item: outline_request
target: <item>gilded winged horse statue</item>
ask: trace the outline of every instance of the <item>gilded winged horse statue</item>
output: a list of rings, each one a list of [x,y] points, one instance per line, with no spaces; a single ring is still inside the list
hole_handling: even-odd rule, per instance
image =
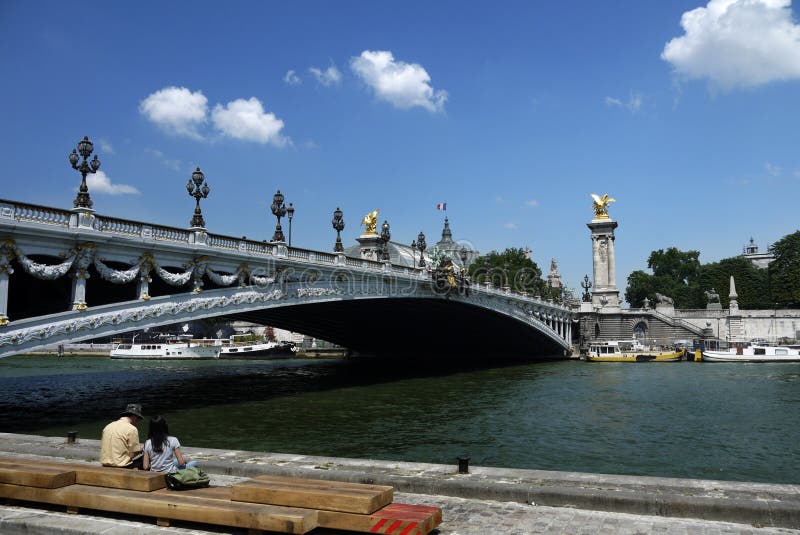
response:
[[[377,226],[377,217],[379,213],[378,208],[364,216],[362,220],[361,224],[365,226],[365,234],[377,234],[376,230]]]
[[[593,198],[593,207],[595,214],[595,219],[608,219],[609,217],[607,211],[608,205],[612,202],[616,202],[616,199],[612,198],[606,193],[601,197],[593,193],[589,195]]]

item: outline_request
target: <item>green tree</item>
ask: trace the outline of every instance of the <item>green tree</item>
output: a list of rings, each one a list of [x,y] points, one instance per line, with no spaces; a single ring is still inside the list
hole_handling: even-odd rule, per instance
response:
[[[638,308],[643,307],[645,297],[653,301],[655,292],[653,287],[654,283],[654,276],[639,270],[633,272],[628,276],[627,285],[625,292],[625,300],[629,303],[631,307]]]
[[[768,282],[773,304],[784,307],[800,307],[800,230],[784,237],[770,246],[769,251],[775,255],[775,259],[768,268]]]
[[[673,246],[665,250],[661,249],[651,252],[648,261],[648,267],[653,271],[652,275],[642,271],[634,271],[628,278],[625,297],[629,304],[634,307],[642,307],[645,296],[653,303],[657,292],[673,298],[676,307],[683,308],[693,308],[697,306],[698,296],[698,277],[700,268],[699,251],[681,251]]]
[[[735,281],[739,306],[746,309],[770,308],[772,305],[769,288],[767,271],[756,267],[749,259],[738,256],[703,265],[700,270],[699,285],[701,291],[699,308],[704,307],[707,301],[703,292],[714,288],[720,296],[720,302],[723,308],[729,305],[730,279],[732,275]]]
[[[521,248],[508,248],[501,252],[494,251],[479,257],[470,265],[469,272],[473,282],[482,283],[488,281],[493,286],[498,288],[508,286],[514,291],[529,292],[546,298],[551,297],[549,289],[542,277],[542,273],[537,264],[528,257],[525,250]]]

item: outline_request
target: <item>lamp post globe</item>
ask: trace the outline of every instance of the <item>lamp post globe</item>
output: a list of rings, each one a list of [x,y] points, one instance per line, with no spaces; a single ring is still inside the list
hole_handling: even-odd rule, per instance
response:
[[[338,206],[334,213],[333,212],[332,226],[337,232],[337,238],[334,247],[334,252],[343,252],[343,247],[340,235],[340,232],[345,228],[345,224],[343,218],[343,213]]]
[[[204,174],[198,166],[191,176],[186,186],[188,194],[196,199],[196,204],[193,216],[190,222],[190,226],[194,228],[205,228],[205,221],[200,208],[200,198],[207,198],[210,192],[210,188],[205,180]]]
[[[425,267],[424,252],[427,246],[424,233],[421,231],[417,237],[417,246],[420,251],[420,256],[419,267]]]
[[[285,238],[281,226],[280,221],[281,217],[285,216],[287,211],[284,201],[284,196],[278,189],[276,193],[273,197],[273,201],[271,207],[271,212],[277,217],[277,222],[275,232],[271,241],[274,242],[284,242]]]
[[[87,175],[96,173],[100,167],[100,162],[96,154],[91,161],[87,161],[93,150],[93,143],[88,139],[87,135],[82,140],[78,142],[77,147],[69,155],[68,159],[72,168],[81,173],[82,178],[78,193],[73,203],[75,208],[79,208],[92,209],[93,203],[89,194],[86,179]],[[80,160],[81,156],[83,159],[82,163]]]
[[[291,247],[292,237],[291,239],[292,233],[292,222],[295,209],[294,208],[292,203],[290,201],[287,211],[287,215],[289,223],[289,229],[288,246]]]

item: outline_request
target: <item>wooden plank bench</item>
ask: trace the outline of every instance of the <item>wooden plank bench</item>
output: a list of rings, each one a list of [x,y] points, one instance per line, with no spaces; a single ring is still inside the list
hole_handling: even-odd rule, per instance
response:
[[[441,508],[393,503],[393,487],[332,481],[270,476],[259,476],[230,487],[230,500],[310,508],[318,510],[319,527],[362,532],[413,535],[426,535],[442,522]]]
[[[231,486],[231,500],[236,501],[280,505],[364,514],[370,514],[393,502],[393,488],[389,486],[372,485],[333,481],[273,476],[259,476]]]
[[[79,463],[73,463],[44,460],[34,460],[4,457],[0,457],[0,463],[9,463],[23,466],[59,469],[73,471],[75,475],[74,483],[79,484],[148,492],[166,487],[166,481],[163,473],[98,466]]]
[[[227,501],[187,494],[183,492],[146,492],[76,484],[56,489],[48,489],[18,485],[0,484],[0,496],[16,500],[63,505],[76,512],[82,509],[88,509],[154,517],[160,525],[169,525],[169,520],[179,520],[250,529],[297,534],[307,533],[318,526],[317,510]]]
[[[74,471],[70,469],[57,467],[49,467],[2,462],[0,462],[0,483],[4,483],[52,489],[74,484],[75,483],[76,475]]]

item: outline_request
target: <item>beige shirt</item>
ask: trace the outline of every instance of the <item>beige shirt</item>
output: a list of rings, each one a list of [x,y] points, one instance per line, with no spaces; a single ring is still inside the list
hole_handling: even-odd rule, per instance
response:
[[[140,449],[139,444],[138,428],[130,423],[128,417],[123,416],[120,419],[109,424],[103,429],[101,441],[100,460],[101,464],[105,466],[122,467],[131,464],[132,460],[130,452]]]

